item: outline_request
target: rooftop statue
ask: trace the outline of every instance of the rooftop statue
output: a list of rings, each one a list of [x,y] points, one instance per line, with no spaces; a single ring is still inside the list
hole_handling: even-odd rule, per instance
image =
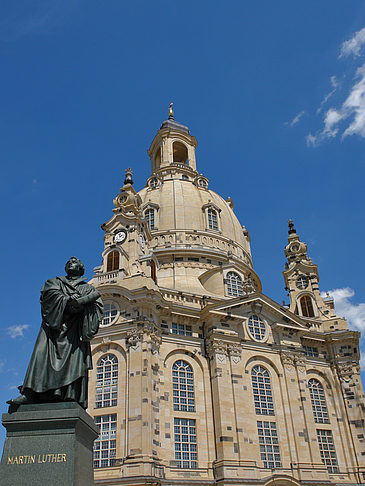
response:
[[[84,264],[75,257],[71,257],[64,267],[67,275],[47,280],[41,290],[41,301],[42,324],[27,370],[23,385],[19,388],[21,395],[17,398],[8,401],[12,410],[23,404],[60,401],[75,401],[87,409],[88,370],[92,368],[90,341],[97,332],[103,313],[103,305],[99,292],[82,278],[84,271]]]

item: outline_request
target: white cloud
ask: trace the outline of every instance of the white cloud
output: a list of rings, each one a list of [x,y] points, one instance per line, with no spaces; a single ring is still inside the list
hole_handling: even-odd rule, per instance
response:
[[[323,140],[335,137],[340,131],[339,123],[348,119],[348,125],[342,133],[342,138],[352,135],[358,135],[365,138],[365,63],[357,69],[355,76],[356,81],[351,88],[348,96],[339,109],[333,108],[329,108],[324,117],[324,128],[313,135],[309,134],[307,137],[307,145],[318,146]]]
[[[354,297],[355,293],[354,290],[349,287],[334,289],[328,291],[329,295],[334,298],[335,310],[337,315],[342,316],[346,318],[350,326],[355,329],[361,331],[365,331],[365,303],[354,304],[349,300]],[[322,297],[326,297],[326,292],[321,293]]]
[[[365,43],[365,27],[354,34],[350,39],[342,43],[340,54],[339,57],[346,57],[352,55],[356,57],[360,56],[360,52],[362,47]]]
[[[28,327],[29,329],[29,325],[25,324],[23,325],[14,325],[7,328],[7,334],[13,339],[17,338],[18,337],[22,337],[24,336],[24,332]]]
[[[348,116],[354,115],[354,118],[352,122],[345,131],[343,135],[344,136],[357,134],[365,138],[365,63],[356,71],[356,78],[360,79],[352,88],[350,94],[344,103],[341,111]]]
[[[337,79],[335,75],[331,76],[330,81],[332,87],[331,91],[326,94],[321,102],[319,107],[317,110],[317,114],[319,114],[322,110],[323,107],[328,101],[336,91],[340,84]]]
[[[304,109],[303,111],[299,112],[291,121],[287,122],[285,122],[285,125],[289,125],[291,127],[297,124],[305,113]]]

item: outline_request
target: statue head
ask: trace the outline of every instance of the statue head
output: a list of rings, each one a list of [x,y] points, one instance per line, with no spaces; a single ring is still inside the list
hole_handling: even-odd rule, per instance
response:
[[[79,259],[73,256],[67,262],[65,266],[65,270],[67,274],[67,276],[72,276],[72,277],[85,275],[84,274],[84,269],[85,271],[84,264]]]

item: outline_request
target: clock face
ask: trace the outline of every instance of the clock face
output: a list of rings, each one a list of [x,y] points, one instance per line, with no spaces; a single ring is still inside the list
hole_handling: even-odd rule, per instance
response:
[[[124,230],[122,231],[118,231],[120,232],[116,233],[114,237],[114,241],[117,243],[123,243],[126,238],[127,235],[125,231]]]

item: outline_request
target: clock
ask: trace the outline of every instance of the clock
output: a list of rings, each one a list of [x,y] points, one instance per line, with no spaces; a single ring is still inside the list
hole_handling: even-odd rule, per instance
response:
[[[121,230],[117,232],[114,237],[114,241],[117,243],[123,243],[126,238],[127,234],[125,230]]]

